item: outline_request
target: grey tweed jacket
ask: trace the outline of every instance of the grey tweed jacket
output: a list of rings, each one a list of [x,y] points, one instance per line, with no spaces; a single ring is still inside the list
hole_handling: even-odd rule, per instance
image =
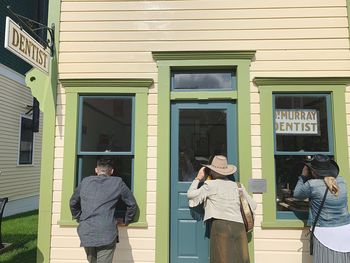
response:
[[[115,210],[117,202],[121,199],[126,204],[127,208],[124,223],[129,224],[133,219],[137,209],[137,205],[133,194],[120,177],[109,176],[105,175],[101,175],[97,176],[91,176],[84,178],[76,189],[70,200],[70,206],[72,217],[80,223],[77,230],[81,242],[81,246],[86,247],[98,247],[112,244],[114,242],[118,242],[118,230],[116,226]]]

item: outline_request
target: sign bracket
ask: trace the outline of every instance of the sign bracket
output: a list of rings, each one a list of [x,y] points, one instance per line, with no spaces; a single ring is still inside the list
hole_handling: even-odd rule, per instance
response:
[[[50,54],[52,58],[54,54],[55,40],[55,26],[53,22],[51,26],[52,27],[49,27],[45,25],[34,20],[28,18],[24,16],[18,14],[11,10],[11,6],[7,6],[8,11],[14,16],[17,18],[20,23],[19,25],[21,28],[24,27],[29,30],[32,34],[34,34],[37,39],[39,39],[44,48],[48,47],[50,50]],[[36,31],[40,30],[44,30],[46,29],[50,35],[50,39],[44,40]],[[38,27],[34,28],[33,24],[36,24],[37,26]]]

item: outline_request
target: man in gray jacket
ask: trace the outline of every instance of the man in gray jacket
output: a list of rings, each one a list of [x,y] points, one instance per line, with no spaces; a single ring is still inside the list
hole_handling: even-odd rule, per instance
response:
[[[136,213],[137,205],[133,194],[120,177],[111,176],[113,173],[113,166],[111,160],[107,159],[102,159],[97,161],[97,167],[95,168],[96,176],[91,176],[84,178],[76,189],[70,200],[70,206],[72,217],[80,223],[77,230],[80,238],[81,244],[87,254],[87,258],[90,263],[111,263],[113,259],[116,243],[119,242],[118,237],[118,230],[116,226],[115,210],[117,203],[120,199],[125,203],[127,208],[124,220],[124,225],[128,225],[133,219]]]

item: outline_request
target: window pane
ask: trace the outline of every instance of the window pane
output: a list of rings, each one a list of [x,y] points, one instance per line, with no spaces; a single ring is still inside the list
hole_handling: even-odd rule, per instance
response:
[[[298,178],[301,174],[303,166],[304,166],[303,162],[306,158],[306,156],[291,156],[285,155],[283,156],[275,156],[276,176],[276,201],[277,211],[291,211],[298,215],[302,215],[306,218],[308,210],[308,200],[298,200],[293,198],[293,192],[295,188]]]
[[[198,72],[192,71],[179,71],[173,72],[172,79],[172,89],[181,90],[185,89],[194,90],[230,90],[234,89],[235,85],[235,72],[227,70],[223,71],[202,71]]]
[[[328,134],[327,104],[325,95],[319,96],[315,95],[311,96],[306,96],[291,95],[285,96],[279,95],[275,95],[275,119],[276,151],[291,151],[326,152],[330,151],[329,145]]]
[[[201,167],[201,164],[210,162],[210,158],[217,154],[227,155],[227,131],[226,127],[227,121],[227,114],[226,110],[210,109],[180,109],[179,134],[179,181],[192,181]]]
[[[132,185],[133,157],[131,156],[112,156],[110,157],[113,161],[114,167],[114,171],[113,176],[118,176],[122,178],[122,179],[131,190],[133,189]],[[102,157],[100,156],[84,156],[79,158],[78,164],[79,163],[78,175],[77,177],[78,179],[77,186],[81,180],[86,177],[95,175],[95,170],[97,159]],[[121,201],[117,203],[116,212],[116,217],[121,217],[125,214],[126,208],[125,204]],[[106,158],[106,156],[103,157]]]
[[[132,161],[133,157],[131,156],[110,156],[111,160],[113,160],[114,168],[114,172],[113,176],[118,176],[122,178],[124,182],[128,185],[129,188],[131,188],[131,184],[132,180],[131,178],[132,170]],[[84,157],[79,157],[79,165],[80,167],[78,171],[78,176],[77,176],[80,181],[84,178],[88,176],[95,175],[95,169],[97,160],[102,157],[102,156],[82,156]],[[103,156],[105,158],[109,158],[109,156]]]
[[[96,151],[103,152],[107,151],[118,152],[131,152],[132,128],[132,98],[92,98],[84,97],[83,100],[81,136],[81,151]]]
[[[32,164],[33,158],[33,137],[32,124],[32,120],[24,117],[22,117],[21,120],[21,127],[20,142],[19,163],[20,164]]]

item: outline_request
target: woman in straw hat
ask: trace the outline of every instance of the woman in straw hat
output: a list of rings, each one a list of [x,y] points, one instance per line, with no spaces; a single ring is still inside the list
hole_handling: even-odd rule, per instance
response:
[[[227,175],[231,175],[237,171],[236,166],[227,163],[226,157],[221,155],[216,155],[213,159],[211,164],[201,168],[191,185],[187,193],[190,207],[194,207],[204,202],[205,215],[204,216],[204,222],[211,222],[210,237],[210,263],[250,263],[249,257],[247,237],[240,209],[239,189],[236,183],[228,179]],[[209,168],[212,180],[206,180],[202,186],[198,188],[199,183],[205,178],[204,168]],[[256,210],[256,202],[251,198],[242,186],[244,194],[253,210]]]
[[[310,205],[308,225],[312,226],[313,230],[310,239],[310,254],[313,254],[313,263],[350,263],[350,215],[348,211],[347,190],[344,180],[339,174],[339,168],[336,162],[332,160],[327,156],[323,155],[316,155],[310,160],[306,162],[298,181],[294,191],[294,197],[298,199],[305,199],[309,197]]]

